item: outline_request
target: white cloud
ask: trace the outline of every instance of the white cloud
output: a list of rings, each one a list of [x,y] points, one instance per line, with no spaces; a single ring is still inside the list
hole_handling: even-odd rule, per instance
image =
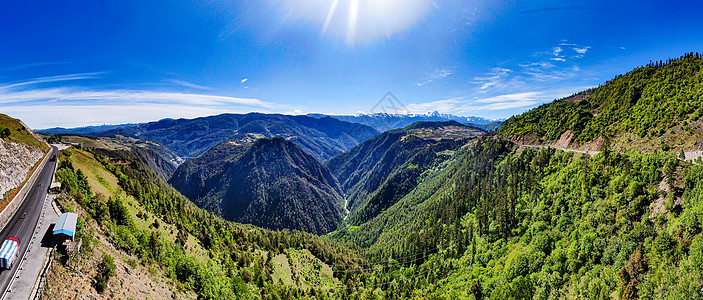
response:
[[[199,85],[189,82],[185,81],[172,79],[168,79],[167,82],[173,83],[184,87],[202,90],[211,90],[212,88]]]
[[[560,53],[564,50],[560,47],[553,47],[553,55],[556,56],[560,56]]]
[[[248,81],[248,78],[245,78],[241,80],[240,83],[244,83]]]
[[[457,97],[421,103],[414,103],[407,105],[409,113],[425,113],[429,111],[438,111],[442,113],[448,113],[466,116],[475,115],[479,112],[491,112],[498,115],[502,114],[500,111],[519,109],[526,109],[545,102],[564,97],[585,89],[589,87],[576,86],[578,87],[569,87],[539,91],[522,92],[506,94],[483,98],[466,99],[462,97]],[[504,116],[508,116],[513,113]]]
[[[587,46],[583,47],[574,47],[573,50],[580,54],[585,54],[588,50],[590,47],[591,46]]]
[[[204,106],[198,106],[174,104],[146,104],[135,106],[128,106],[116,104],[102,105],[63,105],[53,104],[15,106],[3,107],[3,112],[13,117],[21,119],[29,126],[36,129],[55,127],[77,127],[91,125],[132,123],[158,120],[165,118],[192,118],[218,114],[225,112],[240,113],[249,112],[242,108],[232,108],[225,111],[221,109]]]
[[[552,58],[549,60],[555,61],[559,61],[563,62],[567,60],[566,59],[559,57],[554,57],[556,58]]]
[[[31,89],[23,90],[12,89],[0,90],[0,104],[2,108],[2,112],[23,119],[31,128],[43,128],[57,126],[82,126],[93,124],[140,122],[168,117],[193,117],[209,115],[225,112],[247,112],[255,110],[262,112],[281,112],[291,110],[286,106],[264,101],[257,99],[204,94],[133,90],[90,90],[61,87],[59,88]]]
[[[529,100],[535,100],[543,93],[539,92],[526,92],[522,93],[518,93],[514,94],[502,95],[476,100],[473,102],[482,103],[488,103],[507,102],[511,102]]]
[[[431,0],[387,0],[383,1],[375,0],[273,0],[274,5],[283,9],[289,19],[311,21],[319,25],[322,35],[329,35],[344,41],[349,46],[366,44],[382,38],[387,38],[410,27],[429,10],[432,2]]]
[[[55,76],[41,77],[19,82],[13,83],[9,83],[4,85],[0,85],[0,91],[13,89],[45,83],[79,80],[99,78],[99,75],[105,74],[105,72],[94,72],[90,73],[82,73],[59,75]]]
[[[31,101],[44,101],[57,100],[60,102],[91,101],[106,102],[117,102],[123,104],[134,104],[146,102],[157,103],[174,103],[190,105],[241,105],[274,108],[275,104],[256,99],[231,97],[214,95],[151,91],[133,90],[83,90],[68,88],[52,88],[48,89],[40,89],[12,92],[0,93],[0,103],[7,104],[17,103]]]
[[[407,106],[410,113],[424,113],[428,111],[436,111],[461,115],[467,115],[479,111],[491,111],[521,108],[536,105],[542,97],[543,92],[529,92],[525,93],[509,94],[475,100],[467,100],[460,97],[421,103],[414,103]]]
[[[426,77],[422,79],[422,81],[417,83],[417,86],[422,86],[429,83],[434,81],[439,80],[446,78],[452,74],[452,71],[449,69],[436,69],[436,70]]]

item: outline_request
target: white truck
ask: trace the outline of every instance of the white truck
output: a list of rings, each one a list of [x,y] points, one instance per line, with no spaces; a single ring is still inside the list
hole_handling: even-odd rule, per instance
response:
[[[0,248],[0,268],[11,269],[13,263],[18,256],[19,250],[19,239],[15,237],[10,237],[6,240],[5,240]]]

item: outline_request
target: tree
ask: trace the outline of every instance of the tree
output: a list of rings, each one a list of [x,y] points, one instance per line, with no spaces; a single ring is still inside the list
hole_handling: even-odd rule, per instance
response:
[[[114,262],[114,258],[108,254],[104,254],[102,262],[98,266],[98,271],[96,275],[94,286],[99,293],[103,293],[107,286],[109,278],[116,274],[116,266]]]
[[[0,130],[0,138],[4,139],[10,136],[11,134],[11,132],[9,128],[2,128],[4,129]]]

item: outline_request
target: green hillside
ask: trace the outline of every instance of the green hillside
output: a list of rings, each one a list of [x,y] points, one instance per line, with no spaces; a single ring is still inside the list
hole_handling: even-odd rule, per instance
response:
[[[326,163],[331,172],[339,179],[345,191],[350,213],[347,221],[351,224],[360,224],[369,220],[398,201],[416,186],[423,173],[451,157],[455,151],[472,139],[483,134],[483,132],[453,121],[448,122],[417,122],[405,128],[389,131],[368,140],[346,152],[335,157]]]
[[[263,138],[252,142],[230,141],[221,143],[200,157],[188,161],[176,170],[169,183],[199,206],[215,212],[227,219],[271,229],[296,229],[318,234],[323,234],[335,230],[344,217],[344,202],[341,196],[341,188],[334,177],[327,168],[295,144],[280,137],[269,139]]]
[[[127,264],[139,264],[147,267],[153,278],[165,277],[177,283],[175,293],[194,291],[199,299],[339,298],[356,292],[347,289],[346,285],[352,286],[362,274],[347,274],[331,271],[333,266],[343,266],[347,269],[360,270],[364,260],[342,244],[300,231],[273,231],[226,221],[204,210],[198,208],[163,181],[144,164],[134,152],[126,150],[88,149],[88,152],[78,150],[64,151],[57,174],[72,200],[62,200],[63,203],[75,203],[81,207],[75,211],[82,214],[80,224],[98,224],[94,225],[79,225],[78,238],[84,238],[84,257],[91,260],[95,253],[119,251],[119,257],[127,257]],[[93,192],[98,190],[120,191],[109,195]],[[121,290],[116,289],[118,299]]]
[[[703,167],[681,162],[667,154],[622,154],[606,151],[592,158],[551,149],[536,150],[528,148],[520,152],[511,142],[489,139],[460,152],[442,168],[428,175],[425,180],[399,202],[367,223],[335,233],[333,238],[361,246],[369,257],[396,257],[415,280],[405,286],[391,288],[387,293],[397,293],[403,298],[413,295],[440,299],[469,298],[514,299],[533,298],[538,299],[567,298],[609,299],[612,295],[626,300],[636,297],[659,299],[665,295],[679,295],[677,299],[698,298],[703,275],[699,270],[703,248],[702,220],[698,217],[703,208],[698,191],[703,185]],[[379,281],[393,281],[393,273],[377,272],[373,275]]]
[[[42,149],[45,152],[49,150],[49,148],[44,142],[40,141],[28,130],[31,130],[27,128],[17,119],[15,119],[7,115],[0,113],[0,138],[4,139],[5,141],[22,143]]]
[[[567,130],[573,131],[572,144],[578,146],[592,141],[599,137],[605,138],[608,144],[616,150],[628,149],[632,150],[649,151],[663,149],[683,150],[696,149],[702,146],[699,142],[702,130],[700,118],[703,114],[703,60],[699,53],[685,55],[678,59],[652,63],[615,78],[600,86],[564,99],[545,104],[528,112],[505,121],[498,132],[504,136],[531,136],[542,142],[555,141]]]

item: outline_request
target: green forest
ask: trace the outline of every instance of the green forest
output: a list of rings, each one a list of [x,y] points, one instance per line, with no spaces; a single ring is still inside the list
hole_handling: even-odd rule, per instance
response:
[[[677,59],[654,62],[617,77],[600,86],[554,102],[545,104],[525,113],[506,120],[498,131],[503,136],[518,136],[532,134],[543,141],[552,141],[558,139],[567,129],[575,132],[572,142],[587,143],[599,137],[609,139],[618,138],[620,134],[629,133],[640,138],[647,138],[656,143],[667,132],[679,132],[684,135],[692,135],[692,123],[698,122],[703,113],[703,59],[699,53],[689,53]]]
[[[185,289],[193,289],[201,299],[697,299],[703,298],[703,168],[698,161],[685,160],[680,144],[644,152],[615,146],[624,133],[656,140],[662,135],[675,134],[691,137],[700,116],[703,60],[699,54],[689,54],[679,59],[652,63],[585,92],[544,105],[506,121],[495,136],[471,129],[449,139],[436,138],[444,125],[418,124],[382,134],[327,162],[326,166],[339,181],[351,206],[350,218],[334,232],[321,236],[294,230],[270,230],[223,220],[215,213],[199,208],[164,181],[130,150],[89,149],[99,163],[117,178],[121,189],[147,210],[180,230],[175,240],[162,238],[151,230],[134,227],[134,217],[124,208],[124,195],[104,195],[93,193],[84,174],[70,163],[70,151],[64,151],[57,175],[69,192],[94,220],[108,228],[116,247],[156,265]],[[312,278],[307,288],[273,280],[272,255],[305,249],[333,272],[333,284],[323,285]],[[556,139],[566,130],[574,131],[573,143],[585,143],[600,137],[610,140],[594,155],[514,144],[504,137],[535,135],[544,142]],[[206,263],[191,258],[184,245],[189,233],[209,252]],[[230,157],[226,152],[212,154]]]

